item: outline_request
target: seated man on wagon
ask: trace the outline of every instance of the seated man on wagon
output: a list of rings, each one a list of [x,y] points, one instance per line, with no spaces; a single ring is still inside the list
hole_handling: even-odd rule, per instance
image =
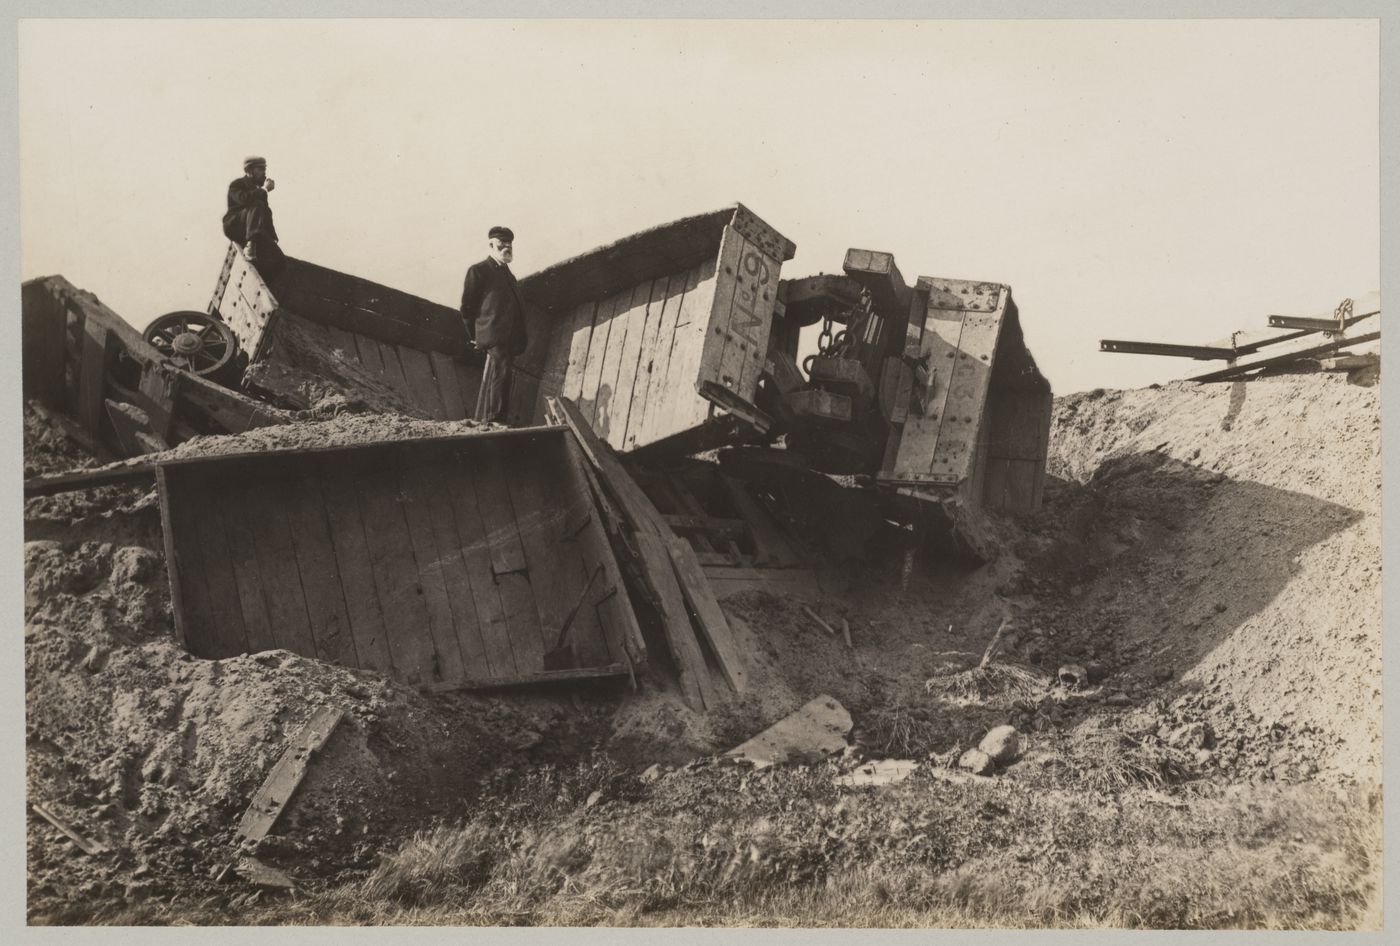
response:
[[[274,278],[283,266],[285,258],[280,249],[267,197],[274,188],[274,181],[266,176],[266,158],[251,155],[244,160],[244,175],[229,184],[227,199],[227,210],[223,218],[223,231],[226,237],[238,245],[247,259],[254,265],[266,281]]]

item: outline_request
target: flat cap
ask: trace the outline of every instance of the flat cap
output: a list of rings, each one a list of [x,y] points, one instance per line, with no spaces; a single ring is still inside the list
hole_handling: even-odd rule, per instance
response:
[[[499,226],[491,227],[488,233],[488,239],[498,239],[504,242],[509,242],[513,243],[514,234],[510,228]]]
[[[246,170],[255,166],[264,166],[268,163],[265,158],[260,156],[249,156],[244,158],[242,167]]]

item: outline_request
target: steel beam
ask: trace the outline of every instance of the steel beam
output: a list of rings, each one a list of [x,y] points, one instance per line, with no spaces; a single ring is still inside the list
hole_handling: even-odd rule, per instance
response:
[[[1228,360],[1233,359],[1237,354],[1234,348],[1115,340],[1104,339],[1100,341],[1101,351],[1121,353],[1159,355],[1191,358],[1201,360],[1223,359]]]

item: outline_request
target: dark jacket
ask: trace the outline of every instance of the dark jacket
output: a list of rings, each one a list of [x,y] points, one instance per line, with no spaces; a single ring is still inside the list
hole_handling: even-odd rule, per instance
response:
[[[524,304],[515,278],[508,268],[490,257],[469,267],[465,277],[461,308],[468,335],[480,349],[505,348],[513,357],[523,353],[528,343]]]
[[[275,242],[277,238],[268,201],[268,193],[246,175],[231,182],[228,189],[226,213],[223,218],[223,230],[226,237],[242,246],[253,236],[262,235]],[[257,212],[252,214],[247,213],[256,208]]]

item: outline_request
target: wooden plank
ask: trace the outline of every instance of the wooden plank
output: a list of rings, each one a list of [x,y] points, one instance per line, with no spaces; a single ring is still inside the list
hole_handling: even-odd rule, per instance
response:
[[[658,440],[700,425],[709,417],[711,404],[698,394],[701,361],[718,280],[715,275],[716,263],[712,259],[699,268],[696,286],[686,292],[678,316],[666,386],[668,410],[659,417],[654,439]]]
[[[607,436],[608,442],[618,449],[625,449],[627,427],[634,400],[634,391],[642,349],[643,338],[647,328],[654,283],[643,283],[636,288],[633,298],[633,303],[626,315],[627,331],[622,345],[617,375],[614,386]]]
[[[395,668],[389,648],[389,638],[376,585],[368,536],[360,511],[355,468],[321,455],[315,459],[311,472],[319,483],[339,580],[358,667],[391,675]]]
[[[287,502],[281,478],[260,478],[246,480],[230,488],[230,508],[245,518],[253,539],[264,600],[273,635],[278,647],[312,658],[318,657],[288,520]]]
[[[458,548],[469,579],[486,668],[484,676],[503,677],[520,674],[528,670],[517,663],[499,589],[494,576],[491,546],[486,525],[481,515],[473,468],[464,458],[464,463],[445,471],[452,515],[459,539]],[[475,652],[459,633],[465,655]]]
[[[601,438],[611,443],[610,433],[616,406],[616,388],[623,352],[635,309],[635,299],[638,289],[634,287],[619,294],[614,312],[610,320],[610,327],[604,352],[601,371],[590,422]]]
[[[990,457],[987,461],[984,482],[981,495],[978,500],[985,508],[995,511],[1008,510],[1008,486],[1011,460],[1003,457]]]
[[[609,338],[619,303],[619,296],[612,296],[598,304],[583,372],[583,376],[577,404],[590,424],[594,421],[599,387],[604,370]]]
[[[702,358],[699,381],[712,380],[750,404],[754,400],[771,329],[781,263],[728,227],[720,250],[719,281],[706,346],[708,362]]]
[[[210,620],[212,608],[209,607],[207,588],[203,579],[202,562],[193,561],[193,556],[198,555],[198,542],[190,545],[190,557],[184,558],[177,555],[175,522],[172,515],[170,490],[164,470],[156,468],[156,480],[165,556],[171,599],[171,606],[177,640],[186,648],[190,649],[189,623],[192,616],[199,626]],[[186,608],[194,612],[191,616]]]
[[[459,386],[462,396],[466,417],[470,418],[475,416],[475,409],[479,394],[483,368],[482,362],[467,363],[457,362],[455,368]]]
[[[478,464],[474,472],[478,505],[488,538],[493,568],[517,669],[525,673],[544,670],[543,655],[552,642],[545,643],[527,572],[527,565],[520,537],[519,514],[512,503],[506,472],[506,448],[495,442],[483,442],[477,452]]]
[[[103,467],[90,470],[80,470],[69,473],[40,475],[28,478],[24,482],[24,497],[55,495],[60,493],[123,483],[132,483],[150,480],[154,475],[155,468],[153,464],[143,462],[139,464],[116,467]]]
[[[77,414],[79,421],[85,430],[94,437],[99,437],[104,403],[106,366],[109,341],[109,330],[95,319],[87,318],[84,323],[78,386]]]
[[[543,639],[547,650],[556,646],[563,622],[580,598],[591,574],[584,562],[577,536],[568,536],[568,530],[583,522],[588,510],[567,502],[568,497],[558,480],[565,471],[561,442],[533,444],[531,449],[512,451],[505,458],[508,484],[526,557],[530,587],[538,614]],[[609,591],[605,582],[596,581],[578,611],[568,635],[582,666],[611,663],[610,657],[593,604]]]
[[[656,350],[661,318],[665,307],[669,277],[662,277],[652,282],[637,347],[636,358],[629,363],[631,373],[627,383],[626,417],[621,419],[620,432],[615,444],[619,450],[625,452],[635,445],[644,414],[646,398],[650,383],[651,366]]]
[[[548,322],[549,342],[548,351],[543,364],[534,411],[534,418],[542,419],[545,415],[547,397],[558,395],[562,390],[567,377],[578,307],[575,307]]]
[[[42,803],[30,801],[29,805],[32,810],[67,837],[81,850],[85,853],[94,856],[108,852],[110,848],[101,842],[87,837],[77,830],[72,824]]]
[[[139,404],[149,418],[152,432],[163,440],[169,440],[179,391],[178,376],[153,363],[143,366],[138,386]]]
[[[659,427],[658,418],[664,414],[669,394],[666,387],[677,322],[685,294],[698,280],[698,266],[691,271],[672,275],[668,280],[657,323],[655,340],[647,347],[647,384],[643,398],[641,422],[634,425],[626,443],[629,450],[656,440],[655,430]]]
[[[507,421],[511,426],[520,427],[529,426],[532,422],[539,383],[538,378],[526,371],[513,370],[508,395]]]
[[[21,328],[22,360],[22,388],[25,398],[38,397],[54,404],[62,403],[65,385],[66,343],[66,315],[61,300],[57,299],[47,283],[41,279],[22,282]]]
[[[409,683],[429,683],[443,680],[429,629],[429,619],[411,539],[398,493],[399,489],[391,457],[377,457],[362,464],[356,472],[360,507],[366,535],[374,537],[369,546],[369,559],[387,633],[389,650],[396,678]]]
[[[343,334],[353,340],[356,359],[368,369],[381,375],[386,375],[382,351],[378,342],[372,339],[348,331]]]
[[[446,409],[433,370],[431,361],[427,353],[405,346],[400,346],[398,352],[400,362],[415,403],[435,419],[446,419]]]
[[[430,636],[438,677],[443,680],[463,679],[467,676],[465,661],[458,638],[454,613],[441,563],[451,555],[452,548],[439,546],[432,521],[442,514],[432,505],[419,477],[424,458],[421,452],[415,455],[404,449],[398,456],[399,494],[412,545],[419,585],[429,621],[422,631]]]
[[[202,625],[195,620],[195,612],[190,613],[188,647],[197,656],[219,659],[251,652],[240,593],[224,525],[218,512],[206,508],[198,502],[197,484],[184,484],[170,476],[167,481],[171,488],[171,507],[174,535],[181,549],[179,555],[182,566],[186,555],[192,566],[199,571],[207,592],[209,612],[208,623]],[[182,582],[186,573],[182,567],[180,573]]]
[[[296,792],[315,753],[325,745],[343,717],[343,711],[336,707],[322,706],[317,708],[299,731],[289,738],[286,748],[255,795],[241,819],[235,833],[238,839],[256,842],[266,837]]]
[[[463,667],[462,678],[486,678],[493,675],[481,629],[481,620],[468,563],[467,541],[459,531],[454,506],[453,493],[460,476],[444,454],[429,465],[409,463],[406,469],[431,512],[430,523],[439,556],[436,565],[445,587],[456,639]],[[498,595],[492,582],[487,593],[495,602],[496,613],[500,610]],[[513,671],[513,660],[507,658],[501,672]],[[479,534],[469,541],[484,542]],[[487,580],[489,584],[489,560],[486,560]],[[484,559],[487,555],[483,544],[481,551]]]
[[[431,692],[480,691],[501,689],[510,687],[544,685],[585,680],[627,677],[631,671],[625,664],[616,663],[604,666],[579,668],[568,670],[549,671],[511,676],[464,680],[459,682],[433,685],[426,688]]]
[[[400,360],[400,352],[397,346],[387,343],[378,343],[382,359],[385,380],[397,391],[412,402],[417,403],[413,388],[408,379]]]
[[[587,302],[576,307],[573,312],[569,334],[556,340],[555,344],[562,350],[567,342],[568,356],[560,392],[573,401],[578,401],[581,395],[588,356],[590,349],[597,303]]]
[[[911,411],[904,422],[900,451],[894,466],[894,477],[928,474],[932,466],[943,422],[944,407],[959,347],[966,311],[934,309],[935,300],[931,300],[926,315],[921,350],[932,373],[932,391],[925,392],[923,413]]]
[[[353,628],[345,599],[344,580],[338,566],[331,527],[319,481],[302,466],[279,487],[286,497],[285,506],[293,544],[296,569],[300,576],[312,640],[317,658],[353,667],[362,666],[355,648]]]
[[[1004,507],[1007,512],[1014,514],[1025,514],[1034,510],[1036,499],[1036,480],[1042,465],[1036,460],[1012,459],[1007,462],[1008,466],[1006,499]]]
[[[569,499],[568,510],[587,510],[590,514],[588,522],[577,537],[586,570],[590,575],[597,562],[604,567],[603,578],[609,586],[624,590],[608,598],[595,610],[610,653],[624,655],[633,667],[647,663],[647,649],[629,597],[625,591],[622,573],[610,542],[610,535],[618,534],[620,543],[625,545],[618,531],[617,518],[574,437],[565,436],[564,493]]]
[[[737,694],[748,690],[748,674],[745,663],[727,620],[714,595],[693,550],[683,539],[673,538],[667,544],[671,561],[684,598],[695,616],[697,625],[707,641],[725,679]]]
[[[470,415],[461,389],[454,360],[442,352],[431,352],[430,358],[433,371],[443,405],[445,419],[452,420],[464,419]]]
[[[642,531],[635,536],[645,576],[658,603],[661,621],[677,671],[677,678],[684,700],[693,710],[700,711],[717,704],[718,699],[688,616],[682,591],[676,579],[665,538],[653,532]]]
[[[611,450],[599,439],[583,418],[578,408],[566,398],[558,398],[553,401],[556,410],[573,433],[580,447],[617,504],[630,528],[638,532],[670,533],[654,505],[623,467]]]
[[[735,508],[748,524],[755,549],[755,564],[791,565],[799,563],[799,557],[770,514],[748,491],[744,484],[734,478],[721,473],[719,479]]]
[[[250,518],[244,505],[247,489],[239,484],[225,482],[214,484],[205,482],[196,500],[207,516],[220,518],[226,539],[228,554],[231,562],[245,630],[249,653],[257,653],[282,646],[272,624],[271,611],[266,601],[266,588],[261,575],[256,544],[249,524]]]
[[[944,422],[939,432],[937,449],[929,472],[937,476],[975,479],[976,448],[985,431],[983,421],[992,368],[991,364],[1003,320],[1004,308],[990,313],[969,313],[966,318],[944,408]]]

